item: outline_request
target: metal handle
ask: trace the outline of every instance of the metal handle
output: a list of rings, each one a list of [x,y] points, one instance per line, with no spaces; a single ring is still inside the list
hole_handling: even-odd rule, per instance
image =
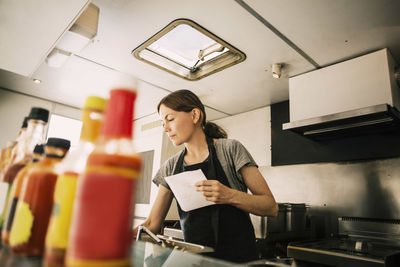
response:
[[[138,227],[138,230],[136,240],[140,240],[140,236],[143,231],[151,237],[156,243],[161,244],[164,242],[159,238],[157,236],[144,226],[143,227],[142,225]]]

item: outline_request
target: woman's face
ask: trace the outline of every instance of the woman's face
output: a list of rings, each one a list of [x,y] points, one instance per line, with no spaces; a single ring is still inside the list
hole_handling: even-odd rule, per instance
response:
[[[159,114],[165,131],[175,146],[177,146],[189,141],[196,127],[196,122],[197,124],[198,119],[193,109],[191,112],[176,111],[164,105],[160,105]]]

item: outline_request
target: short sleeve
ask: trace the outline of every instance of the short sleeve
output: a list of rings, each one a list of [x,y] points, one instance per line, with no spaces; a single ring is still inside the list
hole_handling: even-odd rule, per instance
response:
[[[258,167],[258,166],[251,155],[245,147],[239,141],[232,139],[218,139],[216,143],[216,149],[218,158],[224,170],[230,184],[232,188],[245,192],[247,191],[247,187],[239,170],[245,166],[253,166]]]
[[[174,170],[174,168],[181,152],[179,152],[165,162],[164,163],[157,172],[155,176],[154,176],[152,180],[157,186],[162,185],[168,189],[171,190],[169,186],[165,180],[165,177],[167,177],[173,174]]]
[[[232,140],[231,153],[234,163],[236,172],[239,172],[240,169],[245,166],[253,166],[258,167],[258,166],[253,158],[246,148],[245,148],[243,144],[236,140]]]
[[[167,177],[167,164],[162,165],[156,174],[153,178],[152,180],[157,186],[162,185],[168,189],[171,190],[169,186],[165,180],[165,177]]]

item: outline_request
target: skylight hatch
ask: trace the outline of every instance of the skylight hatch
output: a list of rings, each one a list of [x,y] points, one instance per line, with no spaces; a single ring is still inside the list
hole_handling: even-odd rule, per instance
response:
[[[245,54],[211,33],[192,21],[185,19],[180,19],[172,22],[159,32],[153,36],[144,43],[131,52],[136,58],[187,80],[198,80],[204,77],[245,60]]]

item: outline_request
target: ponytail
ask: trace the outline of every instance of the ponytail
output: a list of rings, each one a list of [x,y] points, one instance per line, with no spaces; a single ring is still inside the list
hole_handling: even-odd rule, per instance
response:
[[[222,128],[216,124],[208,121],[205,123],[204,130],[205,134],[213,138],[227,138],[227,132]]]

